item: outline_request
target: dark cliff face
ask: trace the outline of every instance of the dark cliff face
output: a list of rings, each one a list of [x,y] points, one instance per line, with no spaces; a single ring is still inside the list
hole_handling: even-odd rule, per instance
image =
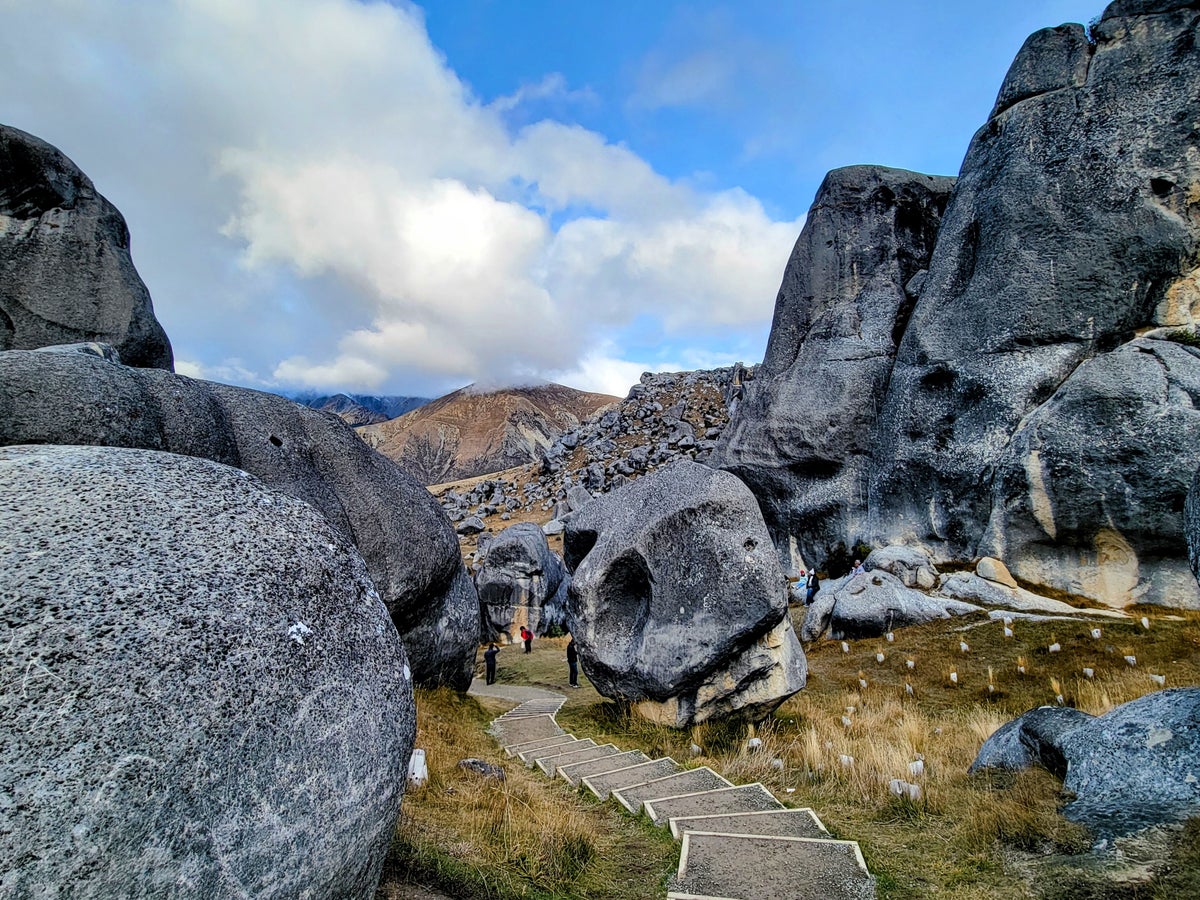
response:
[[[114,345],[126,365],[173,369],[173,355],[167,336],[155,317],[149,294],[132,263],[129,232],[122,216],[66,156],[47,143],[14,128],[0,125],[0,350],[27,349],[84,341],[97,341]]]
[[[927,271],[907,281],[901,229],[872,270],[868,251],[881,247],[869,189],[854,190],[845,216],[829,215],[826,182],[784,278],[763,375],[728,432],[720,463],[746,479],[759,495],[780,545],[818,563],[831,539],[923,544],[939,559],[968,559],[982,552],[1003,554],[1019,578],[1119,604],[1135,600],[1200,605],[1194,583],[1179,596],[1184,553],[1182,501],[1200,456],[1195,405],[1199,355],[1191,348],[1162,340],[1193,334],[1200,315],[1200,103],[1199,3],[1114,2],[1089,34],[1078,24],[1043,30],[1028,38],[1010,69],[988,120],[974,137],[940,221],[924,219],[937,232]],[[854,318],[866,310],[892,315],[893,331]],[[1124,569],[1119,585],[1092,576],[1116,559]],[[867,336],[891,350],[871,359]]]
[[[823,182],[789,262],[777,299],[774,321],[765,359],[714,455],[716,464],[737,474],[755,490],[776,541],[800,538],[807,558],[821,557],[848,534],[860,534],[871,458],[871,432],[879,398],[886,392],[898,343],[912,311],[914,297],[907,289],[927,266],[953,179],[877,167],[859,166],[832,171]]]

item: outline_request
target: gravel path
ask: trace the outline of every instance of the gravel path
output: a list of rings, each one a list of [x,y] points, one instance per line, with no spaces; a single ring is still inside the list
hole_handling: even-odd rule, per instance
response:
[[[512,701],[515,705],[529,700],[546,699],[556,700],[566,698],[562,694],[555,692],[528,686],[507,685],[497,684],[489,685],[476,679],[472,683],[468,691],[471,695],[497,698]]]

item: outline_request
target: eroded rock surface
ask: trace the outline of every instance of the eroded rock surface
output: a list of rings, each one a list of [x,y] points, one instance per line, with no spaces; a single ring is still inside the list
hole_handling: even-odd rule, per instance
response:
[[[119,211],[97,192],[91,180],[69,159],[50,144],[17,129],[0,124],[0,351],[91,341],[113,344],[127,365],[173,369],[171,344],[154,315],[150,295],[131,261],[129,231]]]
[[[322,513],[334,529],[356,545],[404,641],[419,685],[449,684],[465,691],[472,677],[479,630],[478,602],[449,522],[431,495],[390,461],[366,447],[341,420],[271,394],[179,376],[157,369],[136,369],[87,354],[11,351],[0,354],[0,444],[78,444],[144,448],[208,459],[248,471],[275,488],[307,502]]]
[[[568,518],[564,546],[567,565],[575,571],[569,594],[570,616],[583,667],[593,685],[604,695],[638,704],[644,714],[679,727],[726,714],[760,718],[805,684],[806,662],[787,615],[787,586],[753,494],[734,476],[683,460],[591,502]]]
[[[795,570],[824,559],[838,542],[862,533],[871,456],[871,427],[916,296],[905,288],[927,267],[953,179],[879,167],[857,166],[830,171],[818,192],[783,276],[765,357],[713,455],[712,463],[735,473],[749,485],[760,500],[768,525]]]
[[[509,644],[518,641],[520,628],[524,626],[540,636],[553,629],[565,629],[567,595],[570,579],[562,559],[550,549],[541,527],[534,523],[519,523],[504,530],[486,544],[481,563],[475,574],[475,583],[483,618],[484,640],[495,640],[503,636]]]
[[[372,897],[399,812],[415,730],[415,709],[404,650],[355,547],[308,504],[269,488],[245,472],[204,460],[145,450],[42,446],[0,448],[0,616],[5,651],[0,658],[0,895],[16,897],[291,896]]]
[[[1181,688],[1156,692],[1119,706],[1099,718],[1060,710],[1051,715],[1046,709],[1034,710],[1003,727],[984,744],[971,770],[989,767],[1020,768],[1037,761],[1063,778],[1063,788],[1075,796],[1062,810],[1068,818],[1083,823],[1102,837],[1120,836],[1154,825],[1179,821],[1200,814],[1200,688]]]

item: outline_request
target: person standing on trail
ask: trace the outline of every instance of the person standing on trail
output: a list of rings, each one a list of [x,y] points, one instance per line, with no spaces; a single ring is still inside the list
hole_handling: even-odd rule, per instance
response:
[[[486,680],[486,684],[491,685],[495,683],[496,677],[496,660],[499,650],[495,643],[491,643],[488,650],[484,652]]]
[[[520,635],[524,645],[524,653],[531,653],[531,645],[533,637],[533,633],[526,627],[522,626],[520,630]]]
[[[573,636],[567,646],[566,650],[569,673],[569,686],[577,688],[581,686],[578,683],[578,656],[576,647]]]

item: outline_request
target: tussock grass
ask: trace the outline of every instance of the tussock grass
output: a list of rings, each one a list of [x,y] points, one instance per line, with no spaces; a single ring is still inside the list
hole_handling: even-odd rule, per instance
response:
[[[402,817],[385,868],[381,897],[406,882],[432,886],[456,898],[507,898],[594,897],[618,900],[662,896],[666,876],[677,861],[677,848],[663,832],[619,814],[612,806],[591,802],[559,781],[553,782],[505,756],[485,730],[494,713],[472,699],[447,690],[417,691],[418,727],[417,746],[426,750],[430,777],[424,785],[410,788],[404,797]],[[487,779],[457,766],[460,760],[473,756],[504,766],[506,780]]]

